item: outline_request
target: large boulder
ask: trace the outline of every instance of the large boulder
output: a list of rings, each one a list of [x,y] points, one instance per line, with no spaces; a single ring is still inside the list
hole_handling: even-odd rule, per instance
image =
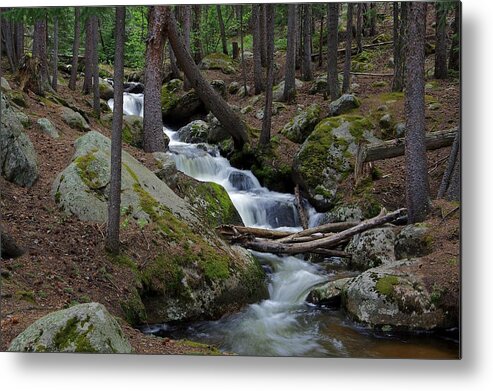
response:
[[[180,141],[188,143],[203,143],[207,142],[209,131],[209,126],[207,122],[200,120],[195,120],[179,129],[178,134]]]
[[[24,131],[23,127],[10,104],[3,95],[0,103],[2,111],[0,133],[0,170],[2,175],[9,181],[21,186],[30,187],[34,184],[38,177],[38,171],[37,156],[34,148],[28,136]]]
[[[392,228],[388,227],[381,228],[377,228],[366,231],[360,234],[354,235],[345,251],[352,256],[350,262],[350,266],[355,269],[361,270],[365,270],[385,264],[394,263],[396,258],[395,256],[394,247],[395,235]]]
[[[75,111],[68,107],[62,107],[60,110],[60,114],[64,122],[72,128],[85,132],[90,131],[91,129],[87,122],[81,114]]]
[[[191,90],[180,96],[174,96],[169,100],[165,101],[164,105],[162,105],[163,115],[163,120],[176,121],[182,121],[188,119],[202,110],[203,110],[204,106],[198,95],[195,90]]]
[[[387,329],[391,328],[409,330],[444,328],[452,327],[457,324],[457,319],[439,304],[438,293],[427,289],[425,282],[426,277],[418,273],[420,263],[426,261],[419,259],[411,259],[383,265],[366,271],[353,279],[342,292],[342,304],[349,316],[358,321],[373,327]]]
[[[350,94],[345,94],[329,104],[329,111],[328,116],[338,116],[347,112],[360,106],[360,102],[354,95]]]
[[[73,306],[69,308],[51,313],[33,323],[13,340],[8,350],[12,352],[64,352],[87,353],[132,353],[131,346],[124,336],[121,328],[117,322],[110,314],[103,305],[96,303],[87,303]]]
[[[281,133],[290,140],[296,143],[302,143],[309,135],[313,130],[321,118],[321,107],[317,104],[313,104],[306,109],[302,111],[293,118],[290,122],[285,125],[281,131]]]
[[[433,237],[428,226],[423,223],[415,223],[417,224],[408,225],[402,229],[396,237],[395,244],[395,254],[397,259],[401,259],[415,257],[421,257],[431,253],[433,250]]]
[[[209,128],[208,136],[207,139],[207,143],[212,144],[217,144],[223,141],[227,140],[231,140],[231,136],[227,131],[221,124],[219,120],[211,113],[209,113],[206,118]]]
[[[307,298],[307,301],[314,304],[332,307],[339,307],[341,303],[341,294],[344,288],[352,281],[352,277],[342,278],[336,280],[330,281],[320,286],[314,288],[309,294]]]
[[[60,137],[58,131],[50,120],[46,118],[39,118],[36,123],[39,130],[43,133],[54,139],[58,139]]]
[[[310,202],[320,211],[327,211],[336,204],[339,198],[338,190],[341,182],[353,172],[354,162],[359,143],[379,142],[377,138],[372,135],[373,123],[365,117],[348,115],[324,119],[318,124],[302,145],[294,159],[293,166],[293,179],[304,191]]]
[[[280,82],[280,83],[273,87],[273,101],[276,102],[282,102],[283,100],[285,82],[284,80]],[[296,89],[298,89],[302,88],[304,84],[301,80],[295,79],[295,85]]]
[[[114,90],[111,84],[105,80],[101,79],[99,79],[99,88],[100,98],[106,100],[106,101],[113,98],[114,96]]]
[[[200,69],[205,70],[219,70],[226,74],[233,74],[236,70],[235,61],[230,57],[222,53],[210,53],[202,59],[199,65]]]

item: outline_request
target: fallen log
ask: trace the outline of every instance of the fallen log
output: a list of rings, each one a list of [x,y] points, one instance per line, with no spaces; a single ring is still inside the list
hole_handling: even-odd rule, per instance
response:
[[[239,244],[243,247],[257,251],[278,254],[291,254],[291,255],[303,253],[320,253],[320,250],[325,250],[333,248],[340,244],[341,242],[346,241],[355,235],[370,229],[393,221],[399,218],[405,213],[406,209],[400,209],[386,215],[383,209],[381,214],[371,219],[364,221],[353,227],[335,234],[320,239],[316,239],[308,242],[296,243],[280,243],[280,241],[251,239],[245,236]]]
[[[284,238],[293,234],[293,232],[287,231],[279,231],[260,228],[226,225],[222,225],[216,228],[216,232],[220,235],[228,239],[233,238],[238,238],[242,236],[246,235],[263,238],[272,239]]]
[[[312,237],[313,238],[309,240],[319,239],[313,236],[313,235],[330,233],[334,233],[343,231],[358,225],[358,223],[350,222],[340,222],[336,223],[331,223],[325,224],[320,226],[307,229],[290,235],[277,240],[279,242],[284,243],[296,240],[298,238]]]

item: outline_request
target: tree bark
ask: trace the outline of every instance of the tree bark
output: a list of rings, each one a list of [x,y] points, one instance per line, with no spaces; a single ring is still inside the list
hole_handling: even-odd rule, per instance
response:
[[[99,62],[98,41],[98,37],[97,33],[98,29],[99,19],[97,15],[91,16],[92,32],[91,36],[93,41],[92,42],[92,52],[91,50],[92,58],[92,65],[93,87],[93,108],[96,118],[100,118],[100,103],[99,80]]]
[[[392,91],[399,91],[400,87],[398,71],[401,67],[400,62],[401,64],[401,53],[399,33],[399,2],[393,2],[393,49],[394,71],[394,76],[392,84]]]
[[[35,21],[34,31],[33,48],[32,53],[35,64],[39,64],[39,75],[29,75],[35,78],[39,78],[39,91],[34,91],[38,94],[43,95],[45,91],[51,89],[48,75],[47,52],[46,32],[47,28],[46,23],[46,19],[47,18],[43,17]]]
[[[200,37],[201,19],[201,5],[196,4],[193,5],[194,13],[193,25],[194,33],[194,59],[196,64],[200,63],[203,57],[203,52],[204,54],[202,42]]]
[[[143,144],[144,151],[149,152],[161,152],[166,150],[166,145],[164,139],[161,104],[162,68],[164,51],[165,37],[164,31],[166,22],[167,7],[163,6],[151,6],[148,15],[148,33],[146,51],[144,95]]]
[[[369,36],[375,36],[376,34],[376,29],[377,9],[377,4],[371,1],[370,6],[369,25]]]
[[[239,5],[240,30],[240,34],[241,56],[242,73],[243,79],[243,85],[245,96],[247,96],[248,95],[247,90],[247,83],[246,68],[246,64],[244,56],[244,42],[243,21],[243,5]]]
[[[460,71],[460,52],[461,16],[460,18],[461,10],[461,3],[457,2],[455,6],[454,16],[454,20],[452,24],[452,39],[450,51],[449,58],[448,68],[456,71]]]
[[[224,22],[221,10],[221,5],[217,4],[216,7],[218,18],[220,30],[223,54],[228,55],[228,51],[226,35]]]
[[[92,37],[93,33],[92,28],[91,17],[87,16],[85,23],[85,50],[84,57],[85,65],[84,74],[83,93],[88,94],[92,89],[93,74],[93,70],[92,66],[93,64],[92,60],[93,56],[92,52],[93,50],[93,41]]]
[[[394,59],[394,76],[392,84],[392,91],[397,92],[403,91],[405,84],[405,74],[406,54],[407,52],[406,47],[407,41],[406,37],[407,35],[408,13],[409,3],[405,2],[400,2],[400,15],[399,26],[398,41],[397,45],[398,53]],[[398,59],[396,63],[396,58]]]
[[[266,27],[266,18],[265,5],[263,4],[259,4],[259,16],[260,36],[261,64],[263,68],[267,67],[267,51],[266,36],[267,32]]]
[[[180,77],[180,72],[176,61],[176,57],[171,47],[171,45],[168,45],[168,50],[170,61],[171,78],[174,79],[179,79]],[[189,91],[190,87],[188,82],[185,77],[184,87],[183,87],[185,91]]]
[[[405,99],[406,121],[405,152],[406,160],[406,178],[407,182],[406,193],[409,223],[424,221],[429,210],[429,191],[425,135],[425,72],[424,68],[425,60],[425,22],[426,3],[412,2],[409,5],[409,25],[406,62],[406,87]]]
[[[297,32],[295,30],[296,26],[297,10],[298,5],[292,3],[288,5],[288,26],[287,47],[285,69],[285,80],[283,95],[283,100],[290,104],[293,101],[296,95],[295,75],[296,37]]]
[[[297,11],[295,21],[295,69],[297,70],[301,68],[302,62],[303,49],[302,45],[303,37],[303,33],[302,12],[302,5],[297,6]]]
[[[190,53],[191,43],[190,35],[191,33],[191,18],[192,10],[191,5],[184,5],[183,22],[183,35],[186,48]],[[184,90],[187,91],[191,89],[191,84],[185,75],[184,77]]]
[[[455,169],[458,160],[460,161],[460,131],[457,131],[451,150],[448,160],[447,166],[445,171],[438,191],[437,198],[443,198],[446,194],[450,186],[451,182],[451,178],[453,178]],[[451,193],[457,193],[454,195],[460,195],[460,190],[460,186],[453,185],[452,188],[458,188],[459,190]],[[456,197],[457,201],[460,197]],[[460,167],[460,162],[458,166]],[[460,168],[459,172],[460,174]]]
[[[328,61],[328,75],[327,79],[328,83],[328,94],[330,95],[331,101],[337,100],[340,96],[337,68],[338,40],[338,30],[339,8],[339,4],[335,3],[328,3],[328,13],[327,17],[328,25],[328,51],[327,55]]]
[[[324,16],[322,15],[320,19],[320,28],[319,41],[318,66],[321,67],[323,66],[323,26]]]
[[[17,66],[18,66],[24,55],[24,23],[22,22],[15,22],[15,28],[14,26],[15,36],[15,51],[17,59]]]
[[[54,91],[57,91],[58,81],[58,55],[59,39],[58,16],[54,17],[53,41],[53,63],[52,84],[51,84]]]
[[[11,71],[14,73],[18,66],[18,60],[15,51],[14,23],[10,20],[6,18],[3,18],[0,26],[1,30],[0,39],[3,39],[4,45],[5,50]],[[5,11],[9,10],[7,8]]]
[[[303,7],[304,12],[303,15],[303,64],[302,68],[303,72],[303,81],[309,81],[313,80],[313,76],[311,64],[312,57],[311,42],[311,38],[312,30],[311,32],[312,16],[312,9],[310,4],[304,4]]]
[[[252,31],[253,35],[253,50],[254,72],[254,91],[255,95],[260,94],[264,90],[263,73],[261,58],[262,48],[261,48],[260,25],[260,9],[261,5],[257,4],[252,4],[252,19],[253,27]]]
[[[357,8],[357,15],[356,32],[357,52],[357,53],[361,53],[363,51],[362,42],[362,11],[363,5],[362,3],[358,3]]]
[[[78,60],[80,44],[80,7],[74,7],[75,18],[74,33],[74,38],[72,50],[72,56],[71,75],[69,83],[69,89],[74,90],[76,89],[76,84],[78,69]]]
[[[435,59],[435,64],[434,77],[437,79],[445,79],[448,77],[447,60],[447,48],[446,25],[446,17],[447,11],[443,3],[435,3],[436,25],[436,36]]]
[[[272,110],[273,88],[273,82],[274,76],[273,72],[274,64],[274,27],[275,9],[273,4],[265,4],[267,24],[266,23],[267,35],[267,80],[264,113],[260,138],[259,142],[261,146],[265,147],[270,143]]]
[[[192,58],[190,53],[186,50],[183,39],[180,34],[174,17],[168,7],[162,7],[166,9],[165,26],[169,41],[177,58],[177,62],[191,83],[193,87],[208,110],[212,112],[216,117],[225,127],[233,139],[236,150],[241,150],[244,144],[248,143],[248,134],[245,124],[231,108],[210,85],[204,78]]]
[[[347,15],[346,36],[346,40],[345,61],[344,66],[343,79],[342,92],[347,94],[350,90],[350,82],[351,60],[351,56],[352,48],[351,50],[352,40],[352,30],[353,8],[353,4],[348,2],[347,7]]]
[[[124,67],[125,19],[125,6],[116,6],[115,45],[114,72],[114,101],[111,142],[111,170],[110,189],[108,207],[108,221],[107,230],[106,247],[112,254],[118,254],[120,245],[120,221],[121,187],[122,130],[123,122],[123,89]]]

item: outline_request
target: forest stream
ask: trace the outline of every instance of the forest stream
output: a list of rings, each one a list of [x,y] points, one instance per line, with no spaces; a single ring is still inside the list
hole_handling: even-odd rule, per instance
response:
[[[170,325],[166,324],[142,326],[141,332],[174,338],[184,338],[217,346],[223,351],[243,355],[278,356],[356,357],[405,358],[453,358],[457,357],[458,341],[455,336],[426,333],[420,334],[401,334],[376,332],[358,325],[346,318],[342,310],[317,306],[307,303],[305,299],[313,287],[324,282],[348,276],[348,272],[337,267],[337,259],[330,259],[320,264],[307,263],[301,257],[254,253],[261,263],[268,276],[269,299],[248,306],[238,313],[226,316],[216,321],[203,321],[190,324]],[[275,192],[261,186],[257,178],[250,171],[235,169],[213,146],[184,143],[179,140],[177,132],[165,127],[164,131],[170,140],[169,149],[179,170],[198,180],[217,183],[225,188],[239,213],[245,226],[296,231],[301,230],[294,195]],[[143,94],[124,94],[124,114],[143,116]],[[321,215],[309,206],[309,226],[316,226]]]

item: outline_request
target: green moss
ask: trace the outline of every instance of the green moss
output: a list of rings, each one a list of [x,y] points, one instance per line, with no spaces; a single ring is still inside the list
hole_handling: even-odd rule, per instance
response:
[[[397,276],[390,275],[386,275],[388,276],[381,277],[376,283],[375,287],[377,292],[388,297],[391,297],[394,291],[394,285],[397,285],[399,281]]]
[[[36,303],[35,297],[35,293],[34,291],[30,291],[20,290],[15,292],[16,296],[20,298],[20,299],[34,304]]]
[[[78,157],[75,161],[79,175],[84,183],[91,189],[96,190],[101,188],[101,184],[98,179],[98,175],[96,171],[91,167],[92,163],[96,161],[96,158],[93,151],[82,156]]]
[[[89,338],[86,336],[92,331],[94,327],[90,325],[87,330],[82,332],[78,330],[78,325],[80,322],[77,317],[73,317],[67,321],[64,327],[58,331],[53,340],[54,345],[57,351],[62,351],[73,344],[75,347],[75,352],[97,352],[91,344]]]
[[[61,197],[61,193],[58,189],[55,194],[55,201],[57,204],[60,203]]]
[[[236,209],[225,189],[216,183],[208,182],[206,183],[202,183],[190,190],[198,196],[198,197],[206,201],[207,207],[202,209],[205,213],[205,218],[209,225],[214,228],[222,224],[235,224],[240,223]]]
[[[380,98],[382,102],[387,103],[391,103],[399,101],[404,99],[404,93],[402,92],[387,92],[389,93],[384,93],[380,95]]]
[[[205,344],[198,342],[187,340],[180,340],[175,343],[184,347],[194,349],[192,352],[187,350],[186,354],[199,355],[214,355],[212,356],[220,355],[223,353],[214,346]]]
[[[122,162],[122,164],[124,168],[134,180],[137,183],[139,183],[139,179],[135,172],[125,163]]]
[[[178,92],[179,88],[177,84],[171,83],[164,84],[161,89],[161,106],[164,111],[168,111],[174,108],[178,103],[180,98]]]
[[[145,308],[140,296],[136,289],[133,289],[129,295],[126,299],[120,302],[120,306],[123,312],[125,320],[130,324],[134,326],[143,323],[147,320],[147,316]]]

